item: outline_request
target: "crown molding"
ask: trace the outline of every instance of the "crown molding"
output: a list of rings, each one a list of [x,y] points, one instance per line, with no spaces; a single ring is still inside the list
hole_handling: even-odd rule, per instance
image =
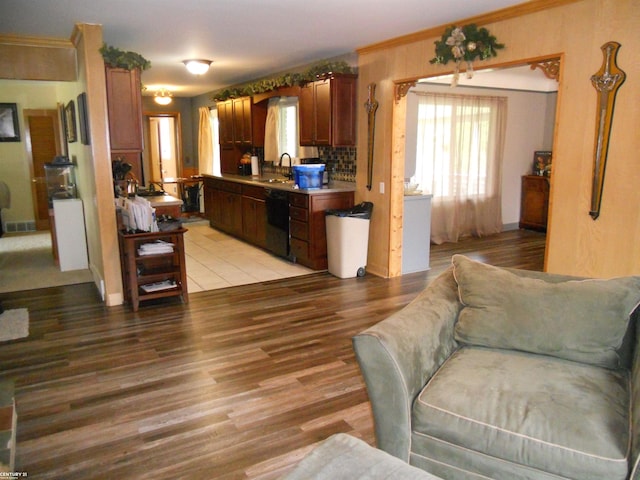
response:
[[[27,36],[11,34],[0,34],[0,44],[26,46],[57,48],[75,48],[71,40],[51,37],[45,37]]]
[[[372,53],[377,51],[401,46],[430,39],[434,37],[440,37],[445,29],[453,24],[460,25],[465,25],[473,23],[477,25],[485,25],[514,18],[565,5],[578,2],[584,0],[534,0],[524,3],[468,18],[398,37],[366,46],[356,49],[356,52],[360,55]]]

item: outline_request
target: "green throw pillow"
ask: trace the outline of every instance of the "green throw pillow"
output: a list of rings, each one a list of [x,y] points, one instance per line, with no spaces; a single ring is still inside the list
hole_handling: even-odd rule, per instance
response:
[[[628,327],[630,315],[640,302],[640,276],[624,277],[607,280],[588,279],[551,283],[542,279],[522,277],[508,270],[474,261],[461,255],[454,255],[452,259],[454,274],[458,287],[459,298],[464,307],[461,312],[455,330],[456,340],[462,343],[496,348],[511,349],[554,356],[575,361],[617,369],[624,364],[620,352]]]

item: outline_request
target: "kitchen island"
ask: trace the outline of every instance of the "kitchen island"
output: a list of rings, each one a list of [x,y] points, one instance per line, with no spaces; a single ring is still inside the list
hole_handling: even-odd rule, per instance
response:
[[[170,195],[164,194],[165,195],[144,196],[144,198],[149,201],[151,205],[156,211],[156,217],[163,215],[171,216],[178,219],[181,215],[183,201]]]
[[[292,181],[275,176],[266,176],[256,177],[225,174],[221,176],[204,174],[203,177],[205,214],[212,227],[244,240],[254,245],[316,270],[327,269],[325,214],[326,209],[350,209],[354,203],[355,184],[348,182],[333,182],[321,189],[298,189]],[[276,242],[282,242],[282,248],[275,248]]]

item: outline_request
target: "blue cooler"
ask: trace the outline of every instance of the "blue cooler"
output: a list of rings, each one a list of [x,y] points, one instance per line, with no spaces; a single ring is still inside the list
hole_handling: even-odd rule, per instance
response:
[[[302,189],[318,189],[322,188],[323,180],[323,173],[325,169],[325,164],[305,164],[303,165],[296,165],[292,167],[295,184]]]

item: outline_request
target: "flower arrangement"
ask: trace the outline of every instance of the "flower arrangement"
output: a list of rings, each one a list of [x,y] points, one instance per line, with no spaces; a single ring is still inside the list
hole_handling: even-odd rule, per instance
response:
[[[466,73],[468,78],[472,78],[473,74],[473,69],[472,62],[477,59],[484,60],[498,55],[496,50],[504,48],[504,44],[498,43],[496,37],[490,34],[486,28],[479,28],[474,24],[470,24],[462,27],[452,26],[446,29],[441,39],[435,42],[435,52],[436,56],[430,60],[430,64],[446,64],[450,61],[456,62],[452,86],[456,86],[458,81],[461,63],[466,61],[467,67]]]

